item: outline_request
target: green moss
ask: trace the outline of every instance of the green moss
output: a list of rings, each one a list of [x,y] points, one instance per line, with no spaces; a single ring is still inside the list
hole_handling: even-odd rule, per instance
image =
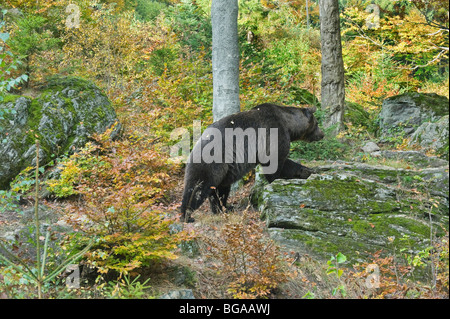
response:
[[[446,141],[442,147],[436,150],[436,154],[440,157],[446,160],[449,160],[449,140],[446,140]]]
[[[73,149],[71,149],[76,136],[72,135],[67,138],[66,146],[61,150],[60,151],[61,154],[67,154],[65,153],[73,154]]]
[[[43,140],[41,132],[39,132],[39,124],[42,118],[42,106],[41,102],[37,99],[32,99],[30,107],[28,111],[29,116],[28,117],[27,125],[29,128],[26,135],[24,146],[27,147],[34,144],[36,139],[40,139],[40,146],[44,151],[46,155],[50,146]]]
[[[11,94],[6,94],[3,96],[3,100],[0,104],[0,107],[5,108],[7,103],[13,102],[13,103],[19,98],[23,96]],[[28,98],[27,96],[26,98]],[[30,97],[29,99],[31,99]]]
[[[335,219],[328,219],[328,228],[319,227],[320,231],[315,231],[300,229],[284,229],[281,233],[285,239],[297,241],[308,248],[310,252],[317,254],[325,258],[338,252],[342,252],[353,262],[367,260],[369,255],[379,250],[383,250],[386,253],[390,253],[394,247],[399,251],[404,249],[408,250],[417,251],[424,248],[429,245],[430,227],[422,221],[405,216],[393,216],[369,215],[367,219],[355,217],[354,218],[336,223]],[[347,228],[346,232],[338,232],[342,228]],[[323,231],[328,229],[329,233]]]
[[[381,242],[385,241],[387,237],[395,237],[396,243],[399,243],[399,239],[405,234],[410,235],[420,241],[427,240],[430,235],[430,227],[421,220],[412,218],[405,215],[389,216],[371,215],[366,219],[356,220],[349,223],[352,225],[352,230],[356,236],[360,236],[366,238],[366,240],[375,240]]]
[[[394,247],[399,251],[403,249],[412,253],[429,246],[430,228],[427,203],[417,196],[417,191],[409,192],[404,189],[393,188],[350,175],[334,174],[322,176],[316,175],[307,180],[283,181],[276,181],[266,186],[261,200],[264,214],[268,221],[268,228],[284,229],[278,233],[288,241],[289,245],[296,245],[307,248],[309,252],[325,257],[341,252],[347,256],[351,262],[366,260],[379,249],[391,254]],[[438,226],[443,224],[448,229],[448,218],[445,203],[442,203],[433,209],[433,230],[439,236],[445,232]],[[411,177],[411,181],[419,181],[423,179]],[[400,174],[400,179],[406,177]],[[403,239],[408,235],[408,240]]]
[[[88,80],[82,78],[71,76],[64,76],[56,75],[47,79],[47,81],[40,87],[44,91],[60,91],[65,88],[69,88],[78,92],[89,90],[94,90],[92,89],[98,90],[94,83]]]
[[[343,180],[336,179],[330,180],[310,180],[304,185],[310,190],[311,200],[318,209],[329,210],[345,210],[356,211],[362,214],[378,212],[376,213],[395,211],[399,209],[398,204],[393,198],[382,198],[375,183],[362,182],[358,178],[353,177]],[[376,197],[381,197],[378,201]]]
[[[361,242],[344,236],[327,235],[319,232],[306,232],[298,230],[283,230],[280,235],[287,240],[295,241],[303,244],[308,251],[309,252],[322,258],[327,259],[332,255],[336,255],[338,252],[342,252],[352,262],[359,261],[363,261],[365,258],[364,252],[367,251],[367,246]]]
[[[371,116],[370,113],[365,110],[364,107],[356,103],[350,101],[346,101],[345,116],[346,121],[358,126],[366,127],[370,132],[376,132],[378,127],[374,120]]]
[[[434,93],[425,93],[407,92],[395,97],[396,98],[404,97],[408,97],[415,101],[416,105],[420,105],[425,108],[433,111],[436,115],[441,116],[448,115],[449,113],[448,107],[449,103],[449,99],[447,97],[438,95]]]
[[[4,155],[1,160],[10,162],[6,169],[5,179],[0,186],[4,189],[9,182],[8,178],[13,177],[25,167],[29,165],[32,148],[36,139],[40,139],[40,146],[45,158],[41,158],[41,163],[48,163],[53,157],[67,151],[73,146],[81,147],[85,140],[85,136],[97,132],[101,132],[118,119],[114,110],[105,94],[91,82],[80,78],[56,76],[50,79],[40,87],[40,95],[36,98],[25,97],[14,95],[5,95],[5,101],[0,105],[3,109],[7,104],[9,109],[13,103],[17,110],[16,116],[11,112],[3,112],[6,120],[0,123],[1,140],[7,139],[8,146],[16,151]],[[17,98],[27,98],[27,104],[16,104]],[[20,125],[16,121],[12,128],[9,120],[14,117],[21,120]],[[72,145],[75,140],[78,145]],[[79,125],[83,121],[83,128]],[[4,131],[9,135],[3,135]]]
[[[376,177],[378,181],[387,182],[394,182],[398,181],[399,171],[395,170],[377,169],[373,169],[369,171],[371,172],[364,171],[366,172],[363,172],[371,176],[376,176]],[[351,171],[355,172],[359,172],[359,169],[356,168]]]
[[[39,101],[40,100],[34,99],[31,103],[29,110],[28,125],[31,129],[36,130],[37,130],[40,121],[42,117],[42,106]]]

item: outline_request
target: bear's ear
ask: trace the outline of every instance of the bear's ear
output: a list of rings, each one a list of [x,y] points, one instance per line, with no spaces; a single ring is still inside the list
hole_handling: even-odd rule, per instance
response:
[[[310,119],[313,115],[313,114],[310,108],[306,107],[302,108],[299,109],[303,112],[302,113],[306,116],[306,118]]]
[[[317,107],[315,106],[311,107],[309,107],[303,108],[301,109],[305,115],[309,118],[317,111]]]

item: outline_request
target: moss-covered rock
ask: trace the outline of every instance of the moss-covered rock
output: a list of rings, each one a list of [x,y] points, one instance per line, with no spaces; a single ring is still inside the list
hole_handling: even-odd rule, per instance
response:
[[[393,134],[402,134],[411,135],[422,123],[430,121],[433,122],[444,116],[449,114],[448,106],[449,102],[447,97],[438,95],[433,93],[424,93],[408,92],[403,94],[391,97],[383,101],[382,107],[379,118],[381,132],[383,136],[389,136]]]
[[[407,150],[409,151],[389,150],[382,150],[380,156],[380,158],[391,160],[400,161],[408,164],[412,167],[419,169],[427,168],[432,167],[444,167],[448,166],[448,160],[441,159],[435,156],[428,156],[420,151],[415,151]]]
[[[420,168],[397,168],[381,165],[369,165],[364,163],[350,162],[341,162],[337,161],[332,164],[319,166],[315,168],[315,172],[321,174],[334,174],[338,173],[357,178],[364,178],[379,183],[385,184],[389,187],[401,187],[404,189],[414,189],[429,193],[436,196],[449,197],[449,173],[448,162],[437,159],[441,162],[447,163],[441,166],[436,166],[428,167],[424,165]],[[413,158],[419,158],[418,156]]]
[[[346,101],[345,115],[344,115],[346,122],[349,122],[355,125],[359,125],[367,128],[371,131],[375,131],[375,124],[369,113],[360,105],[356,103],[350,101]]]
[[[368,255],[382,249],[389,253],[393,248],[404,249],[413,253],[425,248],[430,242],[430,209],[431,211],[431,223],[434,231],[442,232],[442,227],[448,228],[448,186],[446,191],[438,190],[431,195],[431,199],[420,192],[419,186],[427,193],[425,187],[440,188],[441,184],[434,184],[434,173],[438,174],[436,167],[413,172],[380,166],[374,166],[358,163],[342,163],[342,165],[327,165],[316,168],[317,174],[312,174],[308,180],[277,180],[270,184],[260,184],[255,196],[263,217],[266,221],[272,237],[291,249],[305,251],[326,258],[339,252],[343,252],[352,262],[367,260]],[[439,171],[448,182],[448,167]]]
[[[72,77],[54,77],[41,87],[41,93],[35,98],[13,95],[6,95],[0,107],[9,110],[3,120],[0,120],[0,189],[7,189],[10,181],[23,169],[34,164],[35,156],[35,140],[39,138],[41,147],[40,156],[40,164],[44,165],[50,161],[52,157],[60,155],[67,151],[72,151],[84,145],[91,134],[103,132],[118,120],[109,99],[92,83],[83,79]],[[119,124],[112,134],[117,134],[120,128]]]

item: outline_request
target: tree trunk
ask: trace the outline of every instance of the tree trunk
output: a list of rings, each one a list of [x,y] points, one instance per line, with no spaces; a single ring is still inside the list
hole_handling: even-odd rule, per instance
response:
[[[331,132],[335,135],[343,128],[343,120],[345,101],[345,94],[344,71],[342,52],[340,28],[339,5],[337,0],[320,0],[320,32],[321,36],[322,68],[321,99],[322,107],[325,113],[324,128],[335,127]]]
[[[238,0],[213,0],[211,8],[212,34],[212,58],[213,80],[213,119],[216,121],[226,116],[240,111],[239,90],[239,57],[238,34],[237,22],[238,14]]]
[[[308,0],[306,0],[306,12],[307,26],[308,31],[310,27],[309,9],[309,4]]]

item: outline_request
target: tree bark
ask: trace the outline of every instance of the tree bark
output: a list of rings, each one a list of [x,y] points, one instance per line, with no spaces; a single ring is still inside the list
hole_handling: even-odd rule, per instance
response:
[[[338,0],[320,0],[320,24],[322,63],[321,103],[325,114],[324,128],[334,127],[331,133],[335,135],[343,128],[343,121],[345,102],[345,93],[344,70],[342,52],[340,26],[339,7]]]
[[[238,17],[238,0],[213,0],[211,8],[212,36],[212,58],[213,80],[213,119],[216,121],[226,116],[240,111],[239,90],[239,56],[238,33],[237,21]]]

